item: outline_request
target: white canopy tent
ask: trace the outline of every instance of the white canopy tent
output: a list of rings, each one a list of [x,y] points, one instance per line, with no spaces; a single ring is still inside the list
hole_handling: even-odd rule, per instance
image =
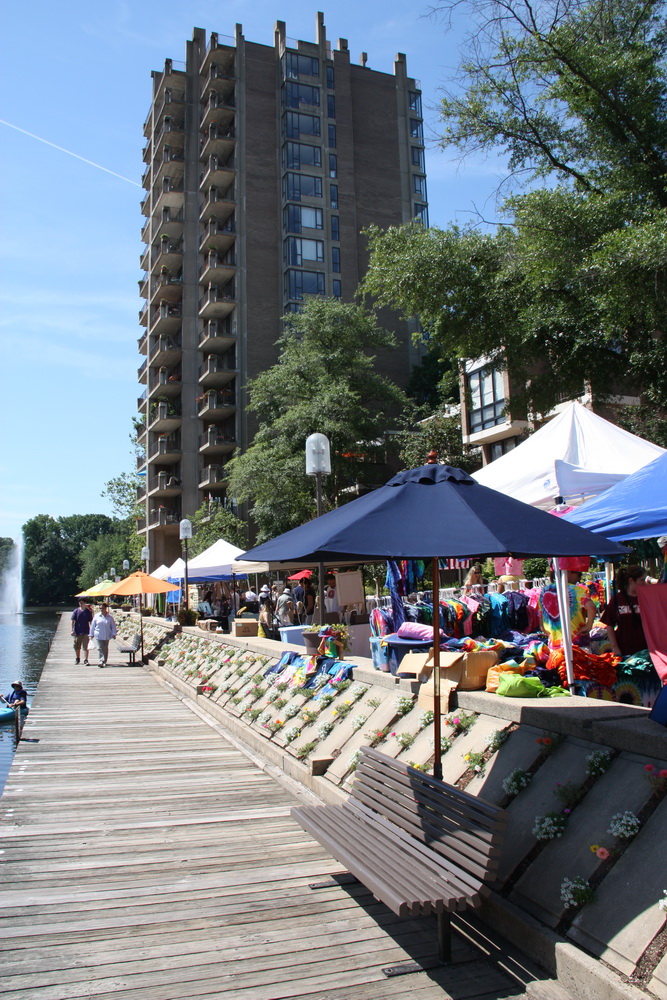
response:
[[[242,575],[268,572],[268,564],[263,562],[247,562],[237,561],[244,550],[221,539],[192,559],[188,561],[188,575],[191,582],[229,578],[235,575]]]
[[[664,449],[628,432],[601,417],[577,402],[572,402],[559,414],[514,449],[472,475],[479,483],[526,503],[543,508],[553,507],[556,497],[562,497],[570,503],[579,503],[585,498],[598,495],[666,452]]]
[[[150,575],[162,580],[166,580],[169,573],[169,568],[164,563]]]

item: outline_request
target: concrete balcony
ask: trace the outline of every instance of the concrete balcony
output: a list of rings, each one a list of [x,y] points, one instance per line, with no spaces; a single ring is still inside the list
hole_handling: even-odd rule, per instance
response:
[[[236,142],[236,129],[232,126],[225,128],[220,126],[212,125],[203,136],[200,145],[200,158],[204,163],[208,163],[208,160],[211,155],[218,155],[223,162],[234,154]]]
[[[152,399],[156,396],[163,395],[170,400],[177,399],[181,393],[181,371],[172,371],[164,365],[157,370],[150,368],[148,383],[148,398]]]
[[[146,356],[148,349],[148,334],[146,330],[137,340],[138,346],[138,353]]]
[[[215,319],[223,319],[232,313],[236,304],[234,283],[230,282],[223,288],[216,286],[210,286],[199,301],[199,317],[204,320]]]
[[[180,434],[176,433],[174,434],[160,434],[150,447],[148,455],[149,461],[157,461],[161,465],[170,465],[180,461],[182,454]]]
[[[135,521],[137,533],[141,533],[145,532],[147,527],[147,523],[145,518],[137,518]]]
[[[160,158],[163,156],[164,149],[166,145],[173,149],[179,149],[183,148],[184,142],[184,128],[182,123],[178,123],[169,118],[165,117],[161,125],[157,127],[155,132],[153,156]]]
[[[181,422],[181,418],[180,407],[176,407],[172,402],[158,402],[151,404],[149,412],[149,421],[148,428],[150,432],[163,433],[167,433],[172,432],[180,428]]]
[[[174,239],[170,238],[165,234],[151,249],[151,255],[150,259],[151,273],[154,275],[164,267],[168,268],[170,274],[178,272],[182,269],[183,253],[183,243],[181,239]]]
[[[205,227],[199,246],[199,251],[203,253],[213,250],[220,254],[224,254],[235,244],[236,236],[236,229],[234,216],[232,216],[223,224],[219,224],[215,218],[210,219]]]
[[[207,192],[213,185],[224,191],[233,184],[236,175],[235,164],[235,155],[230,156],[226,161],[220,157],[212,154],[208,159],[205,170],[200,175],[200,189]]]
[[[153,202],[152,209],[153,213],[160,213],[165,207],[177,211],[183,207],[184,199],[184,183],[183,178],[164,177],[160,183],[153,186]]]
[[[234,390],[226,391],[208,390],[199,401],[198,417],[202,419],[218,421],[229,417],[233,415],[237,406],[236,394]]]
[[[213,354],[209,355],[204,363],[200,366],[198,379],[199,385],[206,389],[219,389],[229,384],[235,377],[238,372],[234,351],[227,355],[220,356]]]
[[[143,361],[143,362],[138,369],[137,374],[137,381],[141,384],[147,384],[147,359]]]
[[[165,179],[178,180],[183,177],[184,169],[184,156],[182,150],[174,150],[166,145],[163,150],[162,158],[153,164],[154,175],[153,180],[153,184],[162,184]]]
[[[173,239],[180,239],[183,233],[184,213],[182,209],[177,211],[166,206],[156,218],[154,231],[160,235],[167,235]]]
[[[167,472],[161,472],[156,475],[149,477],[147,495],[151,498],[170,498],[180,496],[182,492],[181,480]]]
[[[222,96],[228,97],[233,95],[235,86],[235,77],[232,71],[216,64],[211,64],[207,73],[202,80],[200,96],[203,101],[212,89]]]
[[[150,263],[150,247],[146,246],[143,251],[140,257],[140,267],[143,272],[148,272]],[[149,226],[148,221],[145,228]]]
[[[180,330],[182,319],[182,308],[180,302],[174,304],[164,301],[153,307],[151,311],[151,334],[158,335],[176,335]]]
[[[226,428],[209,425],[207,431],[200,436],[200,440],[199,453],[206,457],[220,455],[231,454],[237,446],[236,433],[233,427]]]
[[[235,344],[237,339],[237,328],[233,318],[225,320],[213,320],[206,323],[200,336],[199,349],[207,353],[223,353],[229,348]]]
[[[230,250],[222,256],[213,250],[206,255],[205,263],[199,268],[199,284],[206,286],[213,285],[220,286],[224,286],[235,276],[236,270],[236,257],[233,251]]]
[[[149,356],[149,364],[153,367],[165,367],[171,370],[180,359],[182,350],[180,337],[176,337],[165,335],[160,335],[156,337],[151,334],[151,344]]]
[[[200,73],[204,78],[210,73],[211,67],[216,66],[224,73],[233,74],[235,63],[235,37],[221,35],[216,32],[211,32],[208,47],[201,64]]]
[[[146,272],[143,277],[138,281],[139,294],[142,299],[147,299],[149,294],[149,287],[150,289],[148,278],[149,277]]]
[[[233,185],[225,191],[222,191],[216,187],[211,187],[208,191],[201,207],[199,221],[205,224],[214,218],[222,227],[235,212],[236,204],[234,197]]]
[[[141,411],[145,407],[147,396],[147,390],[144,390],[142,394],[137,398],[137,410]]]
[[[200,476],[199,489],[205,489],[211,493],[217,493],[224,492],[227,486],[228,480],[228,471],[225,465],[208,465],[201,469]]]
[[[200,122],[200,129],[205,130],[214,125],[222,129],[229,129],[234,123],[236,110],[236,106],[233,93],[229,94],[219,93],[216,89],[209,90],[208,98],[202,110]]]
[[[173,304],[180,303],[182,297],[183,287],[183,279],[182,274],[173,274],[166,270],[160,272],[159,276],[152,278],[150,287],[151,289],[151,305],[153,306],[162,301]]]
[[[142,326],[148,326],[148,304],[146,303],[139,311],[138,315],[139,317],[139,324]]]
[[[136,456],[136,466],[138,472],[145,467],[147,459],[145,454],[141,454]]]
[[[148,528],[160,527],[164,527],[173,529],[170,533],[178,534],[181,517],[180,508],[176,508],[172,506],[160,506],[149,509],[148,519]]]

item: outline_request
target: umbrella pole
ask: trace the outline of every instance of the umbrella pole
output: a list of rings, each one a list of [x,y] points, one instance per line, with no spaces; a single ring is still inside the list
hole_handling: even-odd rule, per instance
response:
[[[140,625],[141,645],[141,649],[142,665],[144,662],[144,646],[143,625],[142,602],[142,595],[140,592],[139,596],[140,616]]]
[[[570,613],[569,586],[566,570],[560,568],[559,560],[555,560],[556,566],[556,581],[563,640],[563,647],[566,669],[566,673],[570,694],[574,694],[574,672]]]
[[[434,757],[433,774],[435,778],[442,780],[441,745],[441,707],[440,684],[440,645],[439,626],[440,622],[439,609],[439,573],[438,558],[433,558],[432,563],[433,593],[433,660],[434,682]]]

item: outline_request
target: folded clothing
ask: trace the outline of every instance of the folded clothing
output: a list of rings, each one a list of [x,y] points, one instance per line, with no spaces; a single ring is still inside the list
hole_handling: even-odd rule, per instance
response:
[[[400,639],[411,639],[422,642],[433,640],[433,627],[415,622],[406,621],[400,625],[396,634]],[[446,636],[442,629],[440,629],[440,641],[444,640]]]

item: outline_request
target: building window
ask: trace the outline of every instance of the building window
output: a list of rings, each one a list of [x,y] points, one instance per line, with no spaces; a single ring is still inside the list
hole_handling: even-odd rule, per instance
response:
[[[328,124],[328,145],[333,148],[337,147],[336,146],[336,126],[332,124]]]
[[[318,229],[323,230],[323,214],[322,209],[290,204],[286,206],[283,213],[284,225],[285,231],[289,233],[301,233],[303,228]]]
[[[342,297],[342,284],[340,279],[333,279],[332,284],[332,293],[334,298],[339,299]]]
[[[470,433],[474,433],[497,425],[505,422],[504,411],[505,405],[504,382],[502,372],[495,370],[482,369],[467,375],[468,390],[470,395],[470,406],[469,419]]]
[[[410,134],[413,139],[423,140],[423,122],[420,120],[410,118]]]
[[[283,151],[283,163],[285,168],[299,170],[304,166],[321,166],[322,158],[321,148],[316,146],[290,141],[285,143]]]
[[[333,209],[338,209],[338,185],[330,184],[330,207]]]
[[[307,295],[324,295],[325,289],[325,277],[322,272],[301,270],[288,270],[286,276],[286,288],[287,298],[292,299],[301,300]]]
[[[499,442],[494,442],[488,446],[488,462],[494,461],[515,448],[518,442],[518,438],[514,437],[510,437]]]
[[[285,249],[285,262],[289,265],[301,266],[304,261],[311,261],[324,262],[324,242],[320,240],[313,240],[294,237],[288,237],[285,241],[284,245]]]
[[[421,173],[425,172],[425,156],[423,148],[413,146],[411,149],[411,157],[412,165],[416,167]]]
[[[335,273],[340,273],[340,247],[332,247],[331,253],[332,257],[332,271]]]
[[[319,94],[319,88],[289,81],[284,86],[284,104],[288,107],[297,108],[303,105],[308,105],[319,106],[320,101]]]
[[[337,154],[329,154],[329,178],[337,178]]]
[[[408,95],[409,103],[409,110],[414,113],[422,117],[422,105],[421,92],[410,91]]]
[[[287,173],[283,179],[283,196],[284,200],[300,201],[302,197],[322,197],[322,179],[316,176],[297,173]]]
[[[413,211],[414,218],[418,219],[422,222],[424,226],[428,227],[429,223],[428,218],[428,206],[420,203],[415,203],[414,206],[414,213]]]
[[[319,117],[293,112],[287,112],[284,116],[283,123],[284,133],[287,138],[298,138],[302,135],[320,136],[321,132]]]
[[[340,237],[339,232],[339,217],[332,215],[331,218],[331,240],[339,241]]]
[[[328,89],[334,89],[335,85],[335,77],[334,70],[333,66],[326,66],[326,85]]]
[[[335,107],[335,96],[331,94],[327,94],[327,116],[330,118],[336,118]]]
[[[319,77],[319,60],[316,58],[292,52],[286,52],[284,56],[284,74],[287,79],[297,79],[301,76],[306,76]]]
[[[426,177],[414,174],[413,177],[413,193],[426,200]]]

